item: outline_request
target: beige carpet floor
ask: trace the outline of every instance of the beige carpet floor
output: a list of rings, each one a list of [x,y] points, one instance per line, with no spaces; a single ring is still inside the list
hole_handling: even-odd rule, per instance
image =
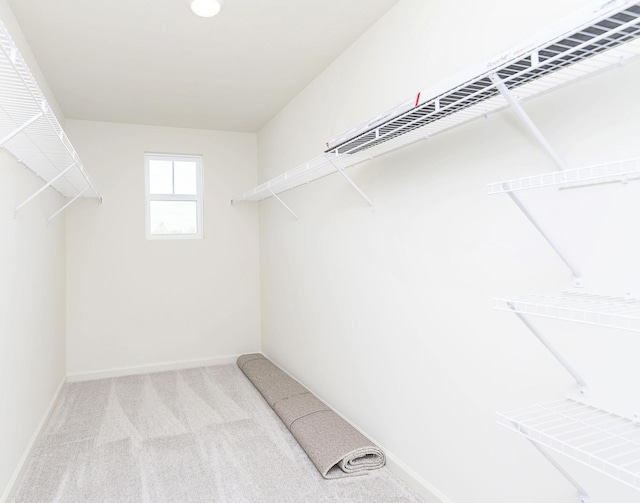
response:
[[[29,462],[14,503],[170,503],[245,503],[359,502],[366,503],[421,503],[421,499],[385,467],[363,476],[334,480],[324,480],[278,417],[236,366],[227,365],[68,384]]]

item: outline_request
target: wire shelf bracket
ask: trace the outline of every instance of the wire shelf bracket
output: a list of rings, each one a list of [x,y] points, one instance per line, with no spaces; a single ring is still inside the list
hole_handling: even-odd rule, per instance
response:
[[[580,271],[567,257],[554,242],[528,210],[517,195],[512,192],[508,192],[509,197],[549,245],[571,272],[573,277],[573,285],[576,287],[582,287],[584,284]]]
[[[495,73],[490,75],[490,78],[500,93],[505,99],[509,105],[516,113],[520,120],[533,135],[554,162],[559,170],[564,170],[566,167],[565,163],[526,112],[518,100],[507,87],[502,79]]]
[[[47,222],[51,222],[55,217],[61,213],[68,207],[72,204],[86,192],[89,188],[87,187],[84,189],[74,197],[58,210],[47,219]]]
[[[67,172],[76,166],[75,162],[74,162],[39,189],[34,193],[26,199],[14,209],[14,217],[17,216],[17,212],[23,207],[27,204],[34,199],[46,189],[52,185]]]
[[[523,108],[517,97],[512,94],[498,74],[495,73],[490,75],[490,79],[509,105],[515,112],[522,123],[533,135],[541,146],[553,161],[559,171],[564,171],[566,167],[565,163]],[[578,269],[566,256],[553,241],[540,225],[534,217],[528,210],[517,195],[512,192],[508,192],[509,197],[541,235],[572,273],[574,280],[574,286],[579,287],[583,285],[581,274]],[[532,57],[532,61],[536,61],[538,58]]]
[[[556,359],[572,376],[576,381],[580,396],[588,396],[587,384],[583,378],[529,320],[527,316],[536,316],[635,332],[640,332],[640,301],[630,298],[615,297],[571,292],[564,292],[558,295],[530,295],[505,299],[494,299],[494,309],[512,312],[551,353]]]
[[[290,213],[297,219],[295,220],[299,220],[299,217],[278,195],[271,190],[270,191],[273,197],[275,197],[278,202]]]
[[[578,499],[579,503],[589,503],[590,499],[588,494],[578,482],[573,477],[570,473],[566,470],[540,445],[532,439],[528,439],[530,442],[547,460],[569,483],[575,487],[578,493]]]
[[[508,306],[518,318],[529,330],[545,347],[567,371],[576,381],[578,387],[578,391],[581,396],[588,396],[588,387],[585,380],[582,377],[569,363],[556,348],[552,345],[548,339],[544,337],[534,325],[529,321],[525,315],[515,310],[515,306],[511,303],[507,303]]]
[[[358,186],[346,173],[344,169],[332,161],[328,154],[327,159],[329,162],[345,179],[359,194],[372,208],[375,212],[375,204],[371,200]]]

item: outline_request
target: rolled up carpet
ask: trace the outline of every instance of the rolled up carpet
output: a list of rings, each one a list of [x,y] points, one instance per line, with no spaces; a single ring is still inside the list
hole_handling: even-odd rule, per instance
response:
[[[303,386],[281,370],[261,354],[248,354],[240,357],[237,362],[238,366],[273,409],[289,430],[324,478],[328,479],[363,474],[370,470],[381,468],[385,463],[384,452],[312,394]]]

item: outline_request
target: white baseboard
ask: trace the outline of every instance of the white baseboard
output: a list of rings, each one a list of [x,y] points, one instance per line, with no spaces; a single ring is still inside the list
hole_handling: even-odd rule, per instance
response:
[[[13,500],[24,471],[33,449],[40,437],[45,426],[58,402],[67,379],[64,377],[57,388],[51,401],[43,416],[37,426],[6,488],[4,492],[0,497],[0,503],[7,503]]]
[[[190,360],[186,360],[132,367],[127,367],[82,373],[71,373],[67,375],[67,382],[77,382],[142,374],[158,372],[219,365],[235,363],[239,355],[235,356],[231,356]]]
[[[453,503],[453,501],[440,491],[421,477],[392,454],[381,446],[385,453],[387,464],[390,470],[424,499],[426,503]]]
[[[420,476],[401,461],[380,443],[364,432],[345,417],[333,407],[329,401],[316,394],[319,399],[325,403],[332,409],[343,419],[370,440],[382,448],[385,453],[388,468],[406,484],[418,494],[425,499],[425,503],[453,503],[453,501]],[[299,380],[284,369],[269,356],[263,352],[261,353],[275,364],[282,371],[294,379]]]

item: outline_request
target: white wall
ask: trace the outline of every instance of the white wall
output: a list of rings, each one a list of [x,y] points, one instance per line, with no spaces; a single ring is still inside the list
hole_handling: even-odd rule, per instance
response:
[[[332,175],[281,196],[302,218],[297,222],[273,199],[261,203],[262,348],[265,352],[381,444],[397,460],[454,502],[576,502],[575,491],[527,442],[495,424],[495,412],[559,398],[576,390],[573,381],[514,316],[491,309],[493,297],[522,293],[555,292],[571,287],[570,273],[507,197],[486,196],[488,182],[554,170],[553,165],[509,110],[367,163],[348,172],[377,205],[375,214],[341,177]],[[578,0],[559,2],[544,0],[526,8],[515,8],[512,1],[462,2],[402,0],[278,115],[258,134],[260,182],[321,154],[323,142],[449,76],[506,49],[582,5]],[[587,291],[617,294],[640,291],[640,271],[636,264],[640,248],[635,217],[640,209],[639,182],[578,190],[525,193],[521,198],[584,273]],[[638,143],[640,66],[637,62],[529,102],[525,107],[571,167],[640,155]],[[534,320],[546,336],[551,339],[585,377],[590,387],[590,400],[627,415],[640,410],[635,384],[640,382],[635,358],[640,350],[637,335],[546,320]],[[637,502],[637,492],[559,457],[597,501]]]
[[[0,276],[0,394],[2,401],[0,412],[0,494],[4,492],[65,374],[65,218],[53,220],[51,224],[47,224],[47,218],[63,205],[63,198],[52,190],[46,191],[19,212],[14,220],[14,208],[39,188],[43,182],[4,152],[0,152]]]
[[[213,360],[259,349],[259,325],[258,221],[257,208],[230,206],[230,195],[256,183],[256,135],[67,120],[67,133],[104,198],[102,206],[94,201],[84,201],[71,207],[67,215],[68,327],[68,370],[69,376],[193,360]],[[145,240],[144,156],[145,152],[199,154],[203,156],[204,184],[204,240]]]
[[[65,219],[60,217],[47,225],[47,218],[64,204],[64,199],[50,188],[22,209],[14,220],[14,208],[42,186],[43,182],[16,161],[6,152],[0,150],[0,260],[0,396],[3,402],[0,411],[0,502],[8,495],[21,467],[23,458],[65,375]],[[12,12],[4,0],[0,0],[0,19],[7,27],[46,95],[53,109],[57,111],[57,105],[49,93]]]

